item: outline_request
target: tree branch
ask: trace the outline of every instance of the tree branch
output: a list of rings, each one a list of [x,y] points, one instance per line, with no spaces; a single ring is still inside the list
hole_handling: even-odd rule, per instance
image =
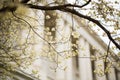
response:
[[[73,14],[77,16],[88,20],[94,23],[100,27],[107,35],[108,37],[119,50],[120,50],[120,46],[112,37],[110,33],[99,21],[92,18],[88,16],[84,15],[73,9],[68,8],[62,5],[63,6],[38,6],[30,4],[28,4],[29,8],[31,8],[41,10],[59,10],[64,12],[68,12]]]
[[[88,5],[91,1],[92,0],[87,1],[85,4],[81,5],[73,4],[68,4],[60,5],[58,6],[69,7],[73,7],[82,8]]]
[[[64,12],[69,12],[77,16],[88,20],[94,23],[100,27],[107,35],[108,37],[119,50],[120,50],[120,46],[112,37],[109,31],[102,25],[101,24],[99,21],[92,18],[88,16],[82,14],[75,10],[70,9],[68,8],[64,8]]]
[[[22,0],[21,3],[26,3],[30,1],[31,0]]]
[[[80,6],[81,5],[71,4],[67,4],[54,6],[39,6],[31,4],[25,4],[31,8],[45,10],[56,10],[61,9],[65,7],[73,7],[82,8],[89,4],[91,1],[92,0],[87,1],[85,4],[84,4]]]
[[[68,4],[55,6],[41,6],[29,4],[24,4],[30,8],[40,10],[59,10],[64,12],[68,12],[73,14],[77,16],[88,20],[94,23],[100,27],[107,35],[108,37],[119,50],[120,50],[120,46],[112,37],[110,33],[99,21],[92,18],[88,16],[84,15],[73,9],[67,8],[70,7],[74,7],[72,6],[76,7],[81,8],[87,5],[92,1],[90,0],[87,2],[87,3],[81,6],[77,5]],[[1,9],[0,8],[0,12],[3,12],[7,10],[12,11],[13,11],[14,8],[14,10],[17,9],[13,7],[9,8],[11,7],[6,7]]]
[[[109,53],[110,45],[111,41],[109,41],[108,48],[107,49],[107,53],[105,55],[105,71],[107,68],[107,60]]]
[[[17,6],[6,6],[8,7],[4,7],[0,9],[0,13],[8,11],[15,11],[17,8]]]
[[[89,4],[92,0],[87,1],[84,5],[80,6],[83,7]]]
[[[89,4],[91,1],[91,0],[88,1],[84,4],[80,6],[81,5],[71,4],[67,4],[54,6],[49,7],[51,6],[39,6],[31,4],[27,4],[27,2],[31,1],[29,0],[23,0],[19,3],[26,5],[31,8],[45,10],[56,10],[60,8],[69,7],[73,7],[82,8]],[[6,6],[8,7],[4,7],[0,9],[0,12],[11,11],[15,11],[17,8],[17,6],[11,6],[13,7],[9,6]]]

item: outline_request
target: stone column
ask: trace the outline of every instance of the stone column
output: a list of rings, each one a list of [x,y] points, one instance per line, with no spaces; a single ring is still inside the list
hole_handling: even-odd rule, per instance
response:
[[[56,80],[65,80],[65,70],[59,69],[57,69],[56,76]]]
[[[112,66],[109,70],[110,72],[108,74],[108,80],[116,80],[116,75],[115,70]]]
[[[90,50],[88,42],[84,41],[86,40],[82,38],[80,38],[79,43],[79,68],[80,80],[93,80],[92,73],[92,68],[90,58]]]
[[[71,67],[75,65],[72,65],[72,58],[69,58],[66,63],[67,67],[66,72],[66,76],[65,74],[66,79],[64,80],[74,80],[73,74],[74,72],[73,71],[73,67]]]
[[[116,70],[117,75],[116,73],[117,76],[117,79],[115,80],[120,80],[120,71]]]
[[[106,80],[106,74],[104,74],[105,67],[103,59],[97,59],[94,63],[95,71],[94,69],[95,75],[96,80]],[[94,55],[97,57],[101,56],[99,55],[101,54],[97,51],[95,51]]]

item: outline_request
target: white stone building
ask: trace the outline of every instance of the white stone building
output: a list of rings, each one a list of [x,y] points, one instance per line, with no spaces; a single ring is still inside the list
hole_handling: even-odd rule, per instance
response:
[[[39,79],[36,78],[28,74],[30,72],[31,75],[31,71],[26,70],[26,73],[18,70],[13,71],[9,72],[14,75],[13,78],[15,80],[63,80],[120,80],[120,68],[117,63],[120,63],[120,58],[113,53],[112,53],[108,56],[107,57],[108,62],[105,63],[104,58],[106,56],[105,54],[107,50],[107,45],[90,29],[88,27],[87,23],[83,22],[83,19],[81,19],[77,17],[67,13],[61,13],[58,11],[47,11],[42,14],[42,12],[38,12],[38,14],[42,17],[37,20],[39,20],[42,27],[37,26],[38,30],[34,29],[32,33],[29,35],[31,35],[33,39],[32,39],[35,44],[36,45],[32,45],[29,51],[33,51],[37,56],[40,55],[45,56],[43,60],[43,57],[35,61],[35,63],[29,68],[36,69],[37,69],[39,75],[40,75]],[[27,30],[23,30],[22,29],[21,34],[22,37],[26,37]],[[110,65],[108,73],[105,74],[103,73],[107,71],[106,66]],[[31,25],[36,25],[35,23],[31,22]],[[24,38],[19,39],[24,42]],[[41,36],[37,35],[39,34],[43,34]],[[38,33],[37,34],[35,33],[34,35],[34,31]],[[47,55],[43,55],[44,52]],[[8,78],[8,80],[12,80],[10,79]]]

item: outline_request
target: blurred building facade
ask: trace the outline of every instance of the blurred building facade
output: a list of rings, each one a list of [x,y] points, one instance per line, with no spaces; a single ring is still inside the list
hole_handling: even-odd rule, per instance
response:
[[[84,20],[78,17],[71,14],[66,13],[62,13],[58,11],[47,11],[43,12],[41,11],[36,13],[38,15],[39,13],[39,18],[37,17],[38,20],[42,27],[38,26],[38,30],[33,29],[32,37],[34,43],[35,41],[35,45],[31,48],[37,56],[37,58],[39,58],[38,56],[45,57],[37,60],[35,62],[30,68],[37,69],[39,75],[38,79],[29,75],[29,71],[26,71],[27,73],[17,70],[10,73],[14,75],[12,80],[39,80],[88,80],[120,80],[120,69],[118,65],[119,61],[119,58],[113,53],[109,53],[110,55],[105,58],[106,57],[107,47],[105,43],[92,31]],[[22,30],[21,34],[23,38],[25,34],[25,33],[29,31]],[[37,24],[31,23],[32,25],[36,25]],[[11,80],[9,77],[8,80]],[[20,39],[23,40],[23,39],[24,38]],[[32,15],[35,16],[37,15]],[[41,20],[40,18],[41,15]],[[32,50],[27,50],[30,51]]]

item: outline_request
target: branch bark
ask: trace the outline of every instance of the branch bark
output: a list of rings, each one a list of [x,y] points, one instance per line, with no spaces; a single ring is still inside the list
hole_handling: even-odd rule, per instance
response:
[[[88,16],[82,14],[75,10],[72,10],[68,8],[64,8],[65,11],[68,12],[69,12],[76,15],[77,16],[88,20],[94,23],[100,27],[107,35],[110,40],[111,41],[112,41],[115,46],[120,50],[120,46],[112,37],[110,33],[99,21],[92,18]]]
[[[41,10],[59,10],[64,12],[68,12],[73,14],[77,16],[88,20],[94,23],[100,27],[107,35],[110,40],[111,41],[112,41],[115,46],[120,50],[120,46],[112,37],[110,33],[99,21],[88,16],[84,15],[73,9],[67,8],[68,7],[61,5],[63,6],[38,6],[30,4],[28,4],[29,8],[31,8]]]
[[[22,0],[21,3],[26,3],[30,1],[31,0]]]
[[[64,12],[68,12],[77,16],[83,18],[92,22],[99,26],[107,35],[110,40],[111,41],[112,41],[115,46],[120,50],[120,46],[112,37],[110,33],[99,21],[88,16],[84,15],[80,13],[74,9],[68,8],[71,7],[76,7],[81,8],[87,5],[92,1],[90,0],[88,2],[81,6],[77,5],[73,4],[75,5],[69,4],[67,4],[55,6],[41,6],[30,4],[24,4],[24,5],[29,7],[30,8],[40,10],[59,10]],[[8,11],[12,11],[16,9],[16,5],[14,9],[14,7],[9,8],[11,7],[7,7],[0,9],[0,12]]]

